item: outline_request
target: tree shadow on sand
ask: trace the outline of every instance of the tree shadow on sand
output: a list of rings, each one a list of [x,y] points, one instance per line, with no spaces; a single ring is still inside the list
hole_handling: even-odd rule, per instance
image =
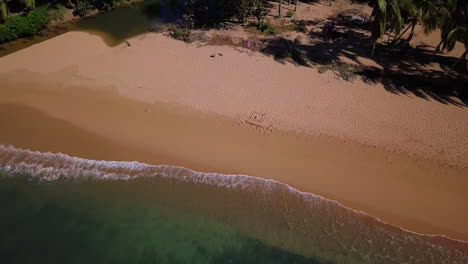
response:
[[[367,23],[357,22],[354,16],[341,13],[326,20],[300,21],[310,29],[307,33],[312,40],[305,42],[288,40],[281,38],[272,39],[266,42],[263,53],[274,56],[276,60],[283,63],[288,60],[293,61],[299,65],[310,67],[317,67],[319,71],[331,70],[340,77],[348,81],[360,75],[365,82],[382,84],[386,90],[393,93],[419,97],[428,100],[432,99],[445,104],[451,104],[464,107],[468,106],[468,77],[466,71],[466,65],[461,65],[455,74],[450,75],[446,74],[457,58],[434,53],[434,47],[428,46],[419,46],[413,47],[406,45],[400,45],[393,48],[383,44],[378,44],[374,56],[370,57],[373,42],[367,29],[369,25]]]

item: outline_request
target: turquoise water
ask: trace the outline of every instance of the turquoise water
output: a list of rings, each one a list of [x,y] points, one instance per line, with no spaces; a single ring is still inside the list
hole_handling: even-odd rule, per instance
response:
[[[407,263],[468,264],[468,244],[443,237],[420,235],[383,223],[376,219],[316,195],[300,192],[282,183],[248,176],[199,173],[183,168],[167,166],[152,166],[136,162],[115,162],[87,160],[60,154],[33,152],[0,145],[0,257],[3,263],[313,263]]]
[[[141,201],[128,195],[137,195],[138,185],[122,183],[112,184],[91,182],[83,183],[42,184],[15,177],[10,179],[3,178],[0,182],[1,223],[0,230],[0,253],[3,263],[324,263],[279,249],[240,234],[233,229],[195,214],[188,214],[168,208],[162,200]],[[125,196],[114,192],[122,188],[126,189]]]

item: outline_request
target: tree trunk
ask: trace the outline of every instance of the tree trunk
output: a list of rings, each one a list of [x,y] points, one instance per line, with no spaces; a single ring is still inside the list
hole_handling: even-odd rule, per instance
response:
[[[441,47],[443,43],[443,39],[442,39],[435,49],[434,52],[434,53],[439,52],[441,51]]]
[[[6,21],[9,16],[9,11],[7,3],[3,0],[4,1],[0,1],[0,22],[2,22]]]
[[[374,55],[376,45],[376,41],[378,40],[375,40],[372,47],[371,53],[371,57],[375,56]]]
[[[68,0],[67,4],[68,2],[68,8],[70,8],[74,9],[75,7],[75,6],[72,1],[73,0]]]
[[[393,46],[398,42],[407,31],[411,28],[412,24],[410,24],[404,31],[394,38],[391,44]]]
[[[296,13],[297,10],[298,0],[295,0],[295,6],[294,10]]]
[[[332,4],[332,0],[329,0],[329,6],[333,5]]]
[[[449,76],[454,71],[456,66],[463,60],[466,60],[466,57],[468,53],[468,47],[465,47],[465,51],[457,60],[452,66],[451,69],[448,74]]]
[[[417,24],[417,20],[415,17],[411,25],[411,31],[409,36],[407,40],[408,44],[409,46],[409,44],[412,39],[414,35],[415,28]]]
[[[282,16],[281,7],[282,9],[282,1],[284,0],[278,0],[279,2],[278,15],[280,19]]]
[[[441,51],[441,47],[443,43],[443,39],[442,39],[433,52],[430,59],[430,61],[431,63],[436,53]]]
[[[289,5],[291,5],[291,0],[289,0],[288,6]]]

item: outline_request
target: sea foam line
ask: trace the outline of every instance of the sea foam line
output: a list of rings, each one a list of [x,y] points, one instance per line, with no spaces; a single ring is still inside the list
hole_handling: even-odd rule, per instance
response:
[[[442,238],[460,244],[457,251],[461,261],[452,263],[468,263],[468,247],[468,243],[460,240],[451,239],[443,235],[434,235],[422,234],[407,230],[403,228],[386,223],[377,218],[368,215],[364,212],[355,210],[347,207],[334,200],[330,200],[315,194],[300,191],[286,184],[274,180],[245,175],[233,175],[197,172],[183,167],[163,165],[151,165],[133,161],[114,161],[92,160],[75,157],[60,153],[40,152],[17,148],[13,146],[0,145],[0,169],[8,173],[26,173],[34,178],[49,182],[61,180],[77,180],[89,177],[107,180],[129,180],[137,178],[152,177],[170,178],[189,183],[200,184],[206,184],[222,188],[230,189],[254,191],[266,196],[278,191],[286,191],[293,195],[298,195],[309,203],[315,209],[334,207],[334,211],[347,216],[364,217],[372,218],[375,222],[375,226],[388,237],[403,237],[408,241],[416,240],[431,244],[435,241],[431,238],[438,239]],[[436,244],[427,246],[434,249],[441,246]],[[400,230],[397,232],[384,230],[396,230]]]

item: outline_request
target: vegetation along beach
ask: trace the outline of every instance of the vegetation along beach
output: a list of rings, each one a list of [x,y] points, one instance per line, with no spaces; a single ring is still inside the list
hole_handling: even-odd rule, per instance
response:
[[[0,0],[0,263],[370,263],[403,263],[468,264],[468,62],[468,0],[130,0]]]

